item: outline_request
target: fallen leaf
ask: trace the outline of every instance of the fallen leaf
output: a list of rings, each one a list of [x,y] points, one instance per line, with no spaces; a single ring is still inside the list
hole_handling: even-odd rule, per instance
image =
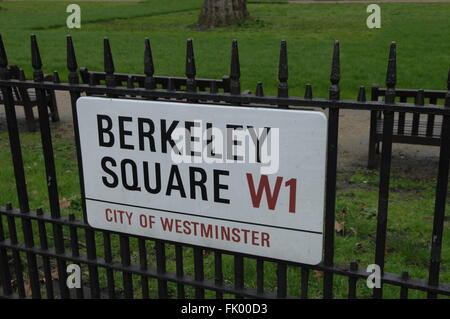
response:
[[[348,209],[346,206],[338,215],[339,217],[344,218],[345,218],[348,211]]]
[[[25,296],[31,296],[32,294],[31,286],[30,285],[28,281],[26,280],[25,279],[24,284]]]
[[[316,278],[321,278],[323,276],[323,272],[322,271],[314,270],[314,272],[313,277]]]
[[[52,271],[51,274],[51,278],[55,280],[58,280],[59,278],[59,274],[57,269],[56,269]]]
[[[59,201],[60,207],[63,208],[69,208],[71,204],[71,200],[64,197],[64,198]]]
[[[338,233],[343,232],[344,228],[344,223],[341,223],[337,221],[335,221],[335,227],[334,227],[336,232]]]

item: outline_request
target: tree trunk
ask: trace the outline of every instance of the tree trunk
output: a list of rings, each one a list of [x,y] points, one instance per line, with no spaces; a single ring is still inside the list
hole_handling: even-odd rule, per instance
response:
[[[205,0],[198,20],[198,24],[202,27],[210,28],[215,27],[229,26],[237,22],[242,21],[248,18],[249,14],[247,8],[246,0]]]

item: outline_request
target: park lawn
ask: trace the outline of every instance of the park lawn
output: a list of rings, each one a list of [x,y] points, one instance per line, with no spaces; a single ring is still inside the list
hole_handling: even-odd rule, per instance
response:
[[[382,4],[382,29],[370,30],[365,27],[366,4],[324,4],[250,3],[249,8],[253,20],[231,28],[203,32],[194,26],[202,0],[153,0],[140,3],[110,3],[82,2],[82,29],[69,31],[65,27],[65,7],[69,2],[4,2],[0,3],[0,31],[4,40],[10,64],[18,64],[31,75],[29,41],[30,33],[37,34],[46,73],[57,69],[65,80],[65,35],[70,32],[74,38],[79,65],[102,71],[102,37],[110,37],[117,72],[129,72],[142,73],[143,37],[151,37],[157,75],[184,75],[185,39],[192,36],[195,42],[198,77],[220,78],[229,71],[230,41],[235,38],[239,40],[243,89],[253,89],[258,81],[264,82],[266,94],[276,93],[279,41],[285,38],[288,42],[291,95],[302,95],[304,84],[313,83],[315,95],[326,96],[333,39],[341,40],[342,79],[341,84],[343,97],[354,98],[360,85],[370,86],[373,82],[384,83],[389,42],[395,39],[398,43],[398,87],[444,89],[449,64],[450,34],[444,30],[449,30],[450,4],[437,3],[429,4]],[[392,194],[390,204],[386,272],[400,273],[406,268],[413,277],[427,278],[434,199],[434,179],[424,180],[394,176],[392,180]],[[344,264],[357,259],[362,268],[373,262],[378,192],[377,188],[378,178],[376,173],[364,170],[339,173],[337,207],[336,211],[338,222],[344,225],[344,231],[336,234],[336,262]],[[62,134],[58,125],[54,131],[55,159],[63,214],[75,213],[80,219],[80,200],[74,142],[70,134]],[[31,209],[43,207],[46,212],[49,208],[45,180],[45,172],[39,134],[21,133]],[[0,206],[9,201],[18,206],[6,132],[0,132]],[[441,281],[450,282],[449,258],[450,254],[449,222],[446,220]],[[319,272],[310,272],[309,297],[320,297],[323,274]],[[289,266],[288,274],[289,294],[298,295],[301,270]],[[266,262],[265,267],[265,288],[273,291],[276,287],[276,264]],[[245,258],[246,287],[256,286],[255,261]],[[346,298],[347,278],[335,276],[335,296]],[[233,256],[224,256],[225,282],[233,282]],[[214,261],[211,252],[205,251],[205,277],[213,278]],[[185,272],[193,275],[192,250],[186,248]],[[175,271],[173,247],[167,247],[168,271]],[[399,288],[389,287],[385,289],[385,297],[396,298],[399,294]],[[358,296],[369,297],[371,292],[360,280]],[[115,255],[119,256],[118,239],[113,237]],[[156,296],[156,283],[151,281],[151,296]],[[170,284],[169,291],[173,297],[176,292],[176,285]],[[411,292],[410,297],[424,297],[425,293]],[[133,249],[133,263],[138,263],[137,249]],[[120,274],[116,272],[117,288],[121,289]],[[149,255],[150,266],[155,266],[154,254]],[[102,284],[106,283],[105,274],[101,271]],[[98,236],[98,247],[102,247],[102,238]],[[188,296],[193,296],[193,290],[188,288]],[[139,287],[139,279],[135,278],[135,287]],[[136,241],[132,240],[132,248],[137,247]]]
[[[185,68],[185,40],[190,37],[194,39],[198,77],[220,78],[229,72],[230,41],[235,38],[239,40],[243,89],[254,89],[258,81],[263,81],[266,94],[272,94],[276,92],[279,43],[282,38],[288,40],[288,48],[290,79],[289,83],[292,95],[303,95],[304,85],[309,82],[313,85],[316,96],[326,96],[328,90],[332,44],[335,39],[341,40],[342,75],[341,79],[342,97],[355,98],[359,85],[369,86],[374,83],[384,84],[389,43],[394,40],[398,42],[398,87],[437,89],[444,89],[450,60],[448,53],[450,49],[450,3],[381,3],[381,29],[367,29],[366,24],[366,4],[358,3],[323,4],[252,3],[248,5],[253,20],[228,29],[221,28],[211,31],[200,30],[194,26],[203,0],[152,0],[143,2],[81,2],[81,29],[68,30],[65,25],[67,2],[5,2],[0,5],[0,32],[3,36],[11,64],[17,64],[25,69],[31,76],[29,35],[34,32],[38,37],[45,71],[50,72],[57,70],[65,77],[67,73],[65,63],[65,35],[70,33],[74,38],[79,65],[98,70],[103,68],[102,38],[107,35],[110,39],[117,72],[143,73],[143,38],[151,38],[157,75],[183,76]]]

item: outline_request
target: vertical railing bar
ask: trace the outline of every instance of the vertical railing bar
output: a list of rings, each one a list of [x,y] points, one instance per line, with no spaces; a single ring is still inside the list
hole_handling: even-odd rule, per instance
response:
[[[238,290],[242,290],[244,287],[244,258],[241,254],[237,254],[235,255],[234,256],[234,273],[235,289]],[[242,299],[244,297],[241,295],[237,294],[235,297],[238,299]]]
[[[166,272],[166,260],[165,245],[163,241],[159,240],[155,240],[155,251],[156,255],[157,271],[158,274],[165,274]],[[160,279],[158,277],[158,292],[159,298],[164,299],[168,298],[167,282],[166,280]]]
[[[277,265],[277,298],[286,298],[287,292],[287,267],[286,263],[279,262]]]
[[[356,291],[357,277],[353,276],[350,275],[348,278],[349,283],[348,296],[349,299],[356,299]],[[352,261],[350,264],[350,271],[357,271],[358,269],[358,265],[356,261]]]
[[[309,269],[304,267],[302,267],[301,270],[301,293],[300,295],[302,299],[307,299],[308,297],[308,293],[309,275]]]
[[[77,226],[72,225],[69,227],[70,233],[70,240],[71,244],[72,256],[76,257],[80,257],[78,238]],[[75,289],[77,299],[83,299],[84,297],[83,292],[83,288],[81,287]],[[70,213],[69,217],[69,221],[74,222],[75,220],[75,215]],[[76,264],[80,267],[82,266],[78,264]]]
[[[104,258],[106,263],[112,263],[113,261],[112,253],[111,248],[111,240],[110,233],[106,231],[102,231],[103,236],[104,256]],[[115,288],[114,273],[112,269],[107,267],[106,272],[107,282],[108,298],[110,299],[114,299],[115,297]]]
[[[259,294],[263,294],[264,292],[264,260],[260,258],[257,258],[256,263],[256,272],[257,282],[256,280],[257,288],[257,293]]]
[[[184,275],[183,251],[183,246],[179,244],[175,245],[176,265],[176,276],[181,279]],[[179,299],[184,299],[185,297],[185,288],[183,284],[179,283],[177,285],[177,295]]]
[[[204,279],[204,264],[203,253],[203,249],[198,247],[194,247],[193,249],[194,257],[194,276],[196,281],[201,283]],[[198,299],[202,299],[205,297],[205,293],[204,289],[196,285],[195,290],[195,298]]]
[[[394,112],[388,109],[384,109],[382,148],[380,172],[378,209],[377,221],[376,240],[375,264],[379,266],[382,273],[384,272],[386,239],[387,231],[389,194],[390,172],[391,165],[392,143],[394,116]],[[385,101],[386,104],[395,104],[396,64],[396,43],[394,42],[390,45],[390,50],[386,82],[387,87]],[[374,288],[373,296],[378,299],[382,297],[382,286],[379,288]]]
[[[29,202],[25,175],[20,140],[13,95],[11,87],[5,87],[1,89],[3,97],[3,101],[5,108],[10,146],[15,179],[16,187],[20,210],[23,215],[29,213]],[[41,295],[39,283],[37,262],[35,253],[26,253],[32,298],[40,298]],[[32,225],[30,219],[21,218],[23,233],[26,247],[30,248],[34,247],[34,243]],[[9,77],[7,66],[8,62],[3,42],[0,35],[0,70],[0,79],[7,80]]]
[[[8,256],[7,251],[4,247],[0,248],[0,269],[3,269],[0,273],[0,283],[2,287],[4,296],[8,296],[12,294],[11,279],[11,275],[8,262]],[[3,219],[1,214],[0,217],[0,242],[4,241],[5,237],[3,225]]]
[[[432,236],[431,241],[431,248],[429,272],[429,276],[428,281],[429,285],[436,286],[439,282],[439,277],[441,260],[442,240],[444,228],[446,202],[447,198],[449,169],[450,151],[450,116],[443,116],[439,160],[439,164],[436,189]],[[445,107],[450,108],[450,71],[449,69],[448,84],[448,89],[445,100]],[[428,298],[436,298],[436,293],[430,292],[428,294]]]
[[[52,281],[51,269],[50,258],[44,255],[42,258],[43,262],[44,274],[46,290],[46,299],[54,299],[54,293]],[[47,250],[48,248],[47,232],[45,222],[38,220],[38,227],[40,243],[41,249]],[[36,212],[38,216],[42,216],[43,212],[42,208],[37,208]]]
[[[328,142],[327,153],[326,176],[325,214],[324,254],[324,264],[327,266],[332,266],[334,262],[334,238],[335,216],[336,192],[337,149],[338,145],[339,108],[330,108],[328,119]],[[329,90],[329,96],[330,100],[336,101],[340,99],[340,91],[339,87],[340,75],[340,63],[339,42],[335,41],[334,46],[330,79],[332,85]],[[323,297],[329,299],[333,297],[333,272],[325,272],[323,284]]]
[[[147,270],[148,266],[147,255],[146,243],[145,238],[139,237],[138,240],[139,255],[140,265],[140,269],[143,270]],[[149,293],[148,280],[147,276],[143,275],[141,277],[141,284],[142,298],[144,299],[148,299],[149,297]]]
[[[19,297],[24,299],[26,296],[24,284],[23,273],[23,266],[21,260],[20,251],[16,249],[12,249],[14,269],[15,271],[17,288]],[[17,245],[18,243],[16,225],[14,216],[9,215],[7,218],[8,229],[11,243],[13,245]],[[7,210],[12,210],[12,206],[9,202],[6,207]]]
[[[400,299],[407,299],[408,297],[408,288],[404,287],[406,286],[401,285],[400,292]],[[408,280],[409,278],[409,274],[406,270],[402,272],[402,280]]]
[[[223,284],[223,274],[222,257],[222,253],[216,251],[214,252],[215,272],[215,285],[218,286],[222,286]],[[216,298],[218,299],[222,299],[223,297],[223,293],[218,290],[216,292]]]
[[[87,219],[85,199],[85,193],[82,161],[80,143],[80,138],[78,124],[78,119],[76,105],[77,101],[80,96],[80,93],[73,90],[69,90],[71,99],[71,103],[73,124],[77,154],[77,160],[78,166],[82,207],[84,221],[87,223]],[[74,48],[71,36],[67,36],[67,67],[69,71],[68,76],[69,84],[75,85],[79,83],[79,77],[77,71],[77,62]],[[100,298],[100,291],[97,266],[89,264],[88,267],[91,297],[94,298]],[[95,237],[94,231],[92,229],[86,228],[85,233],[87,253],[87,257],[92,260],[96,258]]]
[[[131,262],[130,255],[130,248],[129,237],[126,235],[120,235],[120,247],[121,263],[122,267],[126,268],[130,266]],[[126,299],[132,299],[133,297],[132,275],[129,271],[122,270],[123,283],[124,289],[124,295]]]
[[[50,205],[50,210],[52,218],[56,219],[60,219],[60,211],[58,190],[54,156],[50,126],[46,101],[46,94],[45,89],[41,89],[35,88],[38,107],[41,141],[43,151],[45,166],[47,186]],[[45,79],[42,69],[42,64],[36,37],[32,34],[31,39],[32,65],[34,70],[33,77],[36,83],[41,82]],[[65,260],[57,258],[58,280],[60,294],[62,299],[71,298],[66,284],[66,264]],[[56,253],[61,254],[65,252],[64,245],[63,234],[61,225],[56,223],[52,223],[55,248]]]
[[[390,167],[392,148],[393,111],[384,111],[383,129],[382,152],[380,171],[379,198],[378,205],[377,228],[376,245],[375,262],[380,268],[382,272],[384,270],[385,250],[387,226],[388,204],[389,194]],[[382,288],[374,288],[374,298],[381,298],[382,294]]]

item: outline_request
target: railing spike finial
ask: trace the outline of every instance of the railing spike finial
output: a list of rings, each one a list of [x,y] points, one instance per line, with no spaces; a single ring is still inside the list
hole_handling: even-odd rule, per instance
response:
[[[313,97],[312,85],[310,84],[306,84],[304,98],[307,99],[312,99]]]
[[[450,90],[450,69],[449,67],[447,82],[447,89]]]
[[[187,38],[186,58],[186,76],[189,78],[194,78],[196,74],[196,68],[194,50],[193,45],[193,41],[190,37],[188,40]]]
[[[263,97],[264,95],[263,84],[262,82],[258,82],[257,85],[255,95],[259,97]]]
[[[195,58],[193,45],[193,41],[191,38],[187,39],[186,54],[186,74],[187,80],[186,87],[187,85],[187,90],[192,92],[196,91],[196,85],[195,81],[196,69]]]
[[[36,37],[33,33],[30,38],[31,40],[31,48],[32,66],[34,70],[34,80],[37,81],[43,81],[44,77],[42,69],[42,62]]]
[[[446,94],[445,101],[445,105],[446,107],[450,107],[450,67],[448,73],[447,85],[447,89],[448,89]]]
[[[340,45],[338,40],[337,39],[334,43],[331,72],[330,76],[330,80],[333,85],[335,85],[339,84],[340,78]]]
[[[147,89],[152,89],[156,88],[156,84],[153,76],[154,74],[154,66],[152,52],[151,46],[149,38],[145,38],[144,43],[144,72],[145,76],[144,83],[144,87]]]
[[[0,35],[0,68],[7,68],[8,62],[8,60],[6,52],[3,41],[1,34]]]
[[[8,73],[7,68],[8,64],[8,60],[2,37],[0,33],[0,79],[7,79],[8,77]]]
[[[72,38],[69,34],[66,38],[67,62],[67,67],[69,71],[68,77],[69,79],[69,83],[76,84],[79,82],[79,79],[77,71],[78,66],[76,58],[75,51],[73,43]]]
[[[154,74],[154,68],[152,52],[151,46],[149,38],[145,38],[144,60],[144,74],[148,76],[153,76]]]
[[[238,43],[236,39],[235,38],[232,42],[231,62],[230,69],[230,93],[236,95],[240,94],[241,93],[240,82],[240,65],[238,47]]]
[[[67,45],[67,67],[70,72],[76,72],[78,67],[73,43],[72,38],[70,35],[67,35],[66,39]]]
[[[114,86],[115,84],[114,71],[115,71],[113,59],[109,40],[106,36],[103,41],[104,47],[104,70],[106,74],[105,77],[105,81],[107,86]]]
[[[20,81],[24,81],[26,80],[26,76],[24,70],[22,69],[20,69],[19,79]]]
[[[388,65],[386,79],[386,86],[389,88],[394,88],[396,84],[396,42],[392,42],[390,46]]]
[[[55,70],[53,74],[53,82],[55,83],[59,83],[61,82],[60,79],[58,71]]]
[[[395,88],[397,75],[395,74],[397,73],[396,66],[396,42],[392,41],[394,42],[391,42],[389,55],[387,71],[386,76],[386,86],[387,88],[385,98],[385,102],[388,103],[395,103]]]
[[[364,86],[360,86],[357,100],[360,102],[366,102],[366,90]]]
[[[334,43],[332,62],[330,78],[331,86],[329,91],[330,99],[333,100],[338,100],[340,97],[339,80],[340,82],[340,49],[339,42],[337,39]]]
[[[288,64],[287,49],[287,45],[286,40],[282,40],[281,42],[279,59],[278,80],[279,80],[278,95],[280,97],[288,97],[288,82],[287,84],[288,76]]]

